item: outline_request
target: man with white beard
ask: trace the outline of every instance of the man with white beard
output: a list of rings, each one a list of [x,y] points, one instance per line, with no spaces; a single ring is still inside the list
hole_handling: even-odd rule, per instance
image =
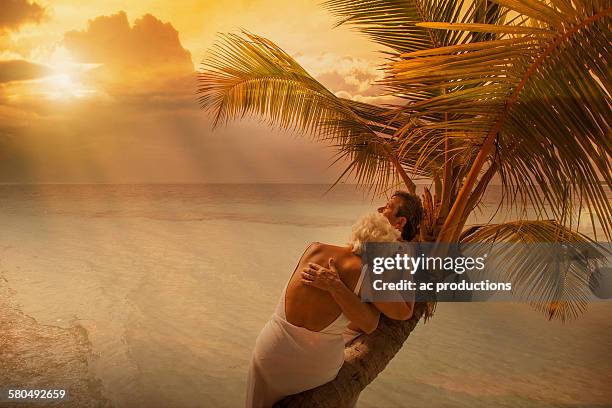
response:
[[[411,318],[414,301],[362,303],[359,297],[365,269],[362,265],[360,256],[364,242],[395,242],[414,239],[424,212],[418,196],[403,192],[396,192],[386,204],[375,213],[364,216],[355,223],[347,247],[312,242],[302,256],[282,293],[274,313],[259,335],[253,352],[247,385],[246,407],[269,407],[284,397],[316,387],[334,379],[344,362],[344,341],[361,333],[370,333],[376,329],[381,312],[393,319],[405,320]]]

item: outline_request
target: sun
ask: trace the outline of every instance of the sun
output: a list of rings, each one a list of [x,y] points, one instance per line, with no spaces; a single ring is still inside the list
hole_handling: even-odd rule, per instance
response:
[[[93,69],[97,68],[101,64],[78,63],[64,46],[57,46],[45,60],[44,65],[48,67],[49,71],[48,75],[37,82],[37,91],[41,92],[46,98],[56,101],[60,100],[67,101],[71,101],[95,96],[97,92],[91,73]]]
[[[58,99],[72,99],[77,96],[78,86],[75,81],[74,76],[65,71],[59,71],[48,77],[43,81],[45,83],[44,90],[45,94],[51,99],[57,100]]]
[[[67,91],[75,89],[75,84],[72,77],[67,73],[60,73],[50,77],[49,80],[50,84],[55,87],[59,90],[65,90]]]
[[[53,74],[47,77],[43,80],[44,86],[43,92],[47,95],[48,98],[55,100],[70,100],[85,97],[95,92],[86,86],[79,79],[78,72],[66,70],[56,70]]]

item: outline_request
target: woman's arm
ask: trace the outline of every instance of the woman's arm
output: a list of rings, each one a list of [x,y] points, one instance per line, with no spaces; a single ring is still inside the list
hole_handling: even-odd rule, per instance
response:
[[[328,291],[340,307],[344,315],[362,331],[369,334],[377,328],[379,320],[380,313],[378,309],[369,303],[363,303],[360,298],[349,289],[341,280],[333,259],[329,259],[329,268],[325,268],[317,264],[311,263],[303,270],[301,279],[304,284],[316,287],[320,289]]]
[[[349,289],[340,281],[340,285],[331,290],[330,293],[336,302],[341,308],[345,316],[362,331],[368,334],[373,332],[378,327],[380,313],[378,309],[372,304],[361,302],[360,298]]]
[[[302,282],[330,292],[345,314],[350,320],[357,324],[359,323],[353,319],[365,319],[364,325],[371,327],[374,323],[371,314],[365,307],[366,305],[371,307],[371,304],[362,302],[360,298],[344,285],[339,276],[339,275],[332,258],[329,262],[329,268],[325,268],[318,264],[310,263],[308,267],[304,268],[302,275]],[[379,318],[378,311],[382,312],[386,316],[392,319],[399,320],[407,320],[412,317],[414,305],[414,296],[410,299],[404,299],[407,301],[381,302],[372,302],[376,309],[376,317],[374,329],[372,331],[377,327]]]

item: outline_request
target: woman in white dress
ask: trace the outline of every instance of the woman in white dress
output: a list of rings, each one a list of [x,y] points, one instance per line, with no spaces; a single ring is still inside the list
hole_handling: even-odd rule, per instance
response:
[[[365,271],[359,255],[364,242],[395,242],[401,239],[402,232],[409,217],[393,217],[397,212],[393,205],[401,205],[399,197],[394,196],[387,205],[376,213],[363,217],[354,225],[349,244],[343,247],[319,243],[313,243],[306,249],[283,291],[274,313],[257,338],[252,357],[247,384],[246,408],[269,408],[284,397],[317,387],[334,379],[344,362],[344,348],[348,332],[352,338],[361,332],[369,333],[377,328],[380,308],[391,318],[408,319],[412,313],[412,305],[404,303],[385,305],[362,303],[358,297]],[[313,279],[313,269],[328,272]],[[329,268],[322,268],[318,265],[329,265]]]

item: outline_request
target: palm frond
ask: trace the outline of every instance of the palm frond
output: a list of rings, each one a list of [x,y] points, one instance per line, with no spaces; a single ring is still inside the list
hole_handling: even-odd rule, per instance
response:
[[[610,160],[612,154],[610,114],[612,84],[609,69],[612,48],[605,33],[608,29],[612,10],[607,0],[592,1],[589,7],[579,1],[570,3],[535,1],[529,2],[499,1],[505,15],[526,13],[523,18],[486,24],[442,21],[418,23],[421,27],[448,32],[463,32],[468,39],[468,33],[481,32],[496,33],[495,39],[450,45],[442,48],[424,49],[402,54],[400,60],[388,63],[385,84],[399,96],[415,94],[422,95],[433,90],[444,89],[443,93],[406,104],[403,111],[407,115],[424,119],[399,138],[412,138],[416,135],[429,135],[432,128],[465,140],[463,157],[473,151],[465,184],[445,225],[452,236],[460,224],[456,222],[465,216],[466,203],[483,165],[497,153],[506,197],[518,197],[532,204],[540,211],[568,226],[574,226],[573,207],[564,204],[581,202],[585,209],[595,215],[606,237],[612,237],[612,205],[606,196],[605,186],[612,187]]]
[[[461,34],[432,30],[420,24],[424,22],[473,22],[478,19],[492,18],[495,6],[483,0],[465,0],[455,1],[437,0],[431,1],[415,0],[329,0],[323,2],[322,6],[339,19],[335,25],[348,25],[354,27],[369,37],[374,42],[389,48],[394,51],[389,53],[393,56],[398,54],[434,48],[457,43]]]
[[[359,181],[365,184],[373,184],[378,190],[394,178],[394,163],[388,156],[397,157],[396,146],[393,137],[398,128],[408,123],[404,115],[395,113],[388,109],[337,97],[310,75],[290,56],[269,40],[245,31],[242,36],[235,34],[224,35],[221,42],[215,45],[199,74],[198,94],[201,107],[214,115],[214,126],[248,115],[254,115],[266,118],[270,124],[286,129],[299,130],[320,140],[332,143],[338,148],[342,157],[350,161],[349,168],[343,174],[354,173]],[[412,159],[404,154],[397,165],[410,165]]]
[[[495,259],[499,265],[504,265],[501,279],[512,283],[514,293],[530,299],[538,299],[530,303],[535,309],[543,312],[551,319],[567,320],[579,317],[586,309],[591,296],[589,280],[598,262],[602,262],[608,250],[600,244],[581,234],[575,232],[554,221],[518,221],[501,224],[493,224],[471,227],[462,234],[460,242],[481,248],[489,255],[489,260]],[[559,263],[559,250],[565,247],[567,259],[576,259],[582,262]],[[552,248],[552,243],[564,243],[567,245]]]
[[[328,0],[321,5],[338,18],[336,25],[352,25],[365,34],[376,43],[390,48],[398,53],[408,52],[440,45],[434,34],[425,29],[416,26],[415,23],[423,21],[424,10],[420,7],[420,2],[412,1],[364,0],[360,1],[340,0]]]

